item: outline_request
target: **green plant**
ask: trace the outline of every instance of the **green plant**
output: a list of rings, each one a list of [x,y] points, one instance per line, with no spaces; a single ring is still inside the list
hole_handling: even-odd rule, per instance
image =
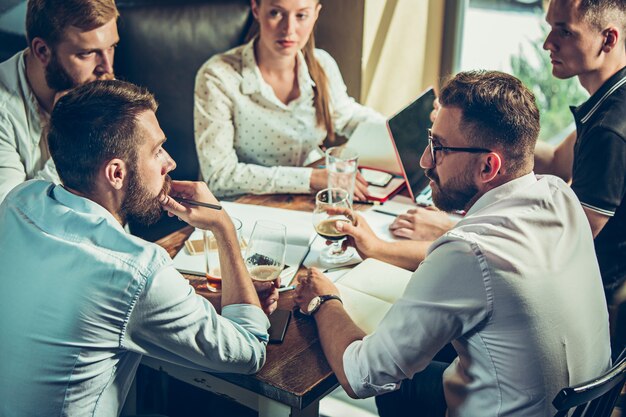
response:
[[[548,30],[544,26],[542,30],[544,34],[543,38],[531,43],[530,49],[532,57],[527,55],[520,46],[518,54],[511,57],[511,66],[513,75],[517,77],[535,94],[541,117],[541,129],[539,140],[548,141],[560,134],[574,121],[570,109],[570,105],[578,105],[585,101],[588,96],[579,83],[576,77],[563,80],[559,80],[552,75],[552,65],[550,61],[549,52],[543,50],[542,45]]]

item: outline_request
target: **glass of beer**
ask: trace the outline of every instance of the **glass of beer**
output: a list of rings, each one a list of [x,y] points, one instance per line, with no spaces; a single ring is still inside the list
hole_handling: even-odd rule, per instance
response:
[[[322,190],[317,193],[315,201],[315,208],[313,214],[313,224],[318,234],[325,239],[333,242],[320,253],[320,262],[327,265],[335,265],[345,263],[353,257],[355,248],[343,246],[343,241],[347,236],[336,229],[337,222],[346,222],[351,224],[353,221],[352,210],[349,193],[347,190],[339,188],[328,188]]]
[[[286,243],[286,229],[285,225],[271,221],[259,220],[255,224],[247,245],[245,255],[245,264],[253,280],[262,281],[272,281],[278,278],[285,265]]]
[[[207,286],[210,291],[214,291],[221,288],[221,272],[219,258],[219,254],[216,240],[212,232],[207,230],[203,230],[205,264],[205,273],[207,280]],[[242,239],[242,221],[234,217],[231,217],[242,253],[246,246],[246,242]]]

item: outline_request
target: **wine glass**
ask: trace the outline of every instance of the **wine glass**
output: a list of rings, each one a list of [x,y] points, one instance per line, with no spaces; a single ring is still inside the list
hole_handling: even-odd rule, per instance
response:
[[[275,222],[258,220],[255,224],[246,249],[245,258],[245,264],[253,280],[262,281],[272,281],[278,278],[285,265],[286,243],[286,229],[285,225]]]
[[[338,221],[346,222],[351,224],[353,220],[349,198],[349,191],[339,188],[327,188],[318,192],[315,199],[315,208],[313,214],[313,224],[318,235],[333,243],[321,251],[320,256],[320,260],[323,264],[332,265],[345,263],[353,257],[354,251],[353,247],[343,248],[342,241],[346,238],[346,234],[337,230],[336,225]],[[348,210],[345,214],[333,212],[329,213],[329,209],[336,209],[341,208]]]

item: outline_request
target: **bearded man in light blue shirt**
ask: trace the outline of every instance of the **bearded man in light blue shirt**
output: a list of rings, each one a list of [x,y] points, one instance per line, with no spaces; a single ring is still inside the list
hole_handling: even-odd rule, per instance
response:
[[[96,81],[77,88],[60,99],[52,113],[48,138],[51,152],[63,185],[35,179],[17,186],[0,206],[0,259],[4,269],[0,281],[0,327],[4,335],[0,348],[0,415],[91,416],[119,415],[142,354],[194,368],[220,372],[255,373],[264,363],[269,323],[243,262],[232,223],[226,212],[181,205],[169,197],[170,193],[208,202],[218,203],[204,183],[171,182],[167,173],[177,166],[162,146],[166,139],[155,116],[156,104],[152,95],[143,89],[121,81]],[[158,219],[163,208],[194,226],[212,230],[220,246],[223,279],[222,312],[219,316],[209,302],[199,296],[175,268],[163,248],[126,233],[123,226],[130,218],[149,223]],[[263,303],[267,312],[275,308],[278,293],[273,289],[268,289]]]

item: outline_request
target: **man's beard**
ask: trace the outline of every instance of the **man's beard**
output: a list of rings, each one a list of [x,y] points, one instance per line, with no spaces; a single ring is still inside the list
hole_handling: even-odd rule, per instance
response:
[[[161,191],[157,196],[153,196],[143,185],[143,182],[134,169],[129,172],[129,179],[127,191],[121,207],[121,217],[127,221],[132,220],[147,226],[155,223],[161,217],[162,211],[162,207],[159,201],[163,195],[169,195],[171,184],[171,178],[166,174],[163,186]]]
[[[50,61],[45,68],[45,77],[48,87],[53,90],[59,92],[69,90],[83,84],[75,79],[67,72],[58,59],[56,51],[52,50]],[[115,78],[113,74],[105,73],[96,78],[100,80],[111,80]]]
[[[434,183],[432,187],[432,199],[436,207],[443,211],[450,212],[458,210],[465,210],[469,209],[470,204],[474,202],[479,190],[471,180],[470,176],[466,173],[462,173],[452,178],[442,187],[438,176],[433,169],[427,169],[426,174]]]
[[[45,78],[50,89],[57,91],[64,91],[78,86],[80,83],[73,79],[61,64],[54,49],[51,53],[50,61],[45,68]]]

